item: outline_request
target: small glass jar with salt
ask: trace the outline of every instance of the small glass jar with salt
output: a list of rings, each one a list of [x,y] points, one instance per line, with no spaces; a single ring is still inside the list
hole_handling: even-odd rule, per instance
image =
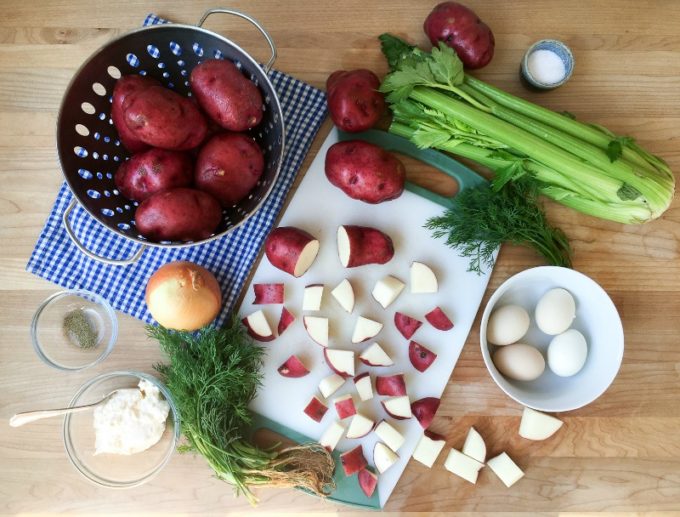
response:
[[[572,74],[574,63],[573,55],[568,47],[560,41],[550,39],[537,41],[528,49],[523,58],[520,70],[522,79],[531,87],[541,90],[547,90],[555,88],[565,83]]]

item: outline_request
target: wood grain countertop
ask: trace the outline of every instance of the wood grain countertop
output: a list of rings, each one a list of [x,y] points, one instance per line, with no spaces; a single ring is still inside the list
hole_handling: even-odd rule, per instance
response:
[[[447,429],[448,446],[460,447],[471,424],[486,437],[492,453],[506,449],[527,472],[524,480],[507,490],[488,472],[483,472],[476,487],[447,473],[439,462],[433,470],[411,461],[385,510],[482,514],[506,512],[530,515],[555,515],[566,512],[680,512],[680,204],[676,201],[661,219],[640,227],[605,222],[547,203],[550,218],[564,229],[574,246],[574,267],[599,282],[610,294],[622,316],[626,339],[624,360],[616,381],[600,399],[583,409],[561,415],[566,425],[554,439],[530,444],[515,434],[522,408],[502,393],[486,372],[479,349],[477,320],[447,388],[437,417],[438,429]],[[201,457],[177,454],[157,478],[142,487],[121,491],[101,489],[88,484],[67,461],[61,436],[61,418],[11,430],[6,419],[16,412],[37,407],[63,406],[84,381],[105,370],[132,368],[150,372],[160,353],[146,340],[141,322],[120,313],[120,335],[114,352],[103,364],[81,373],[63,373],[44,366],[32,351],[28,329],[34,309],[58,287],[25,272],[25,266],[62,181],[55,148],[55,125],[61,97],[73,73],[92,52],[112,38],[140,25],[149,11],[179,22],[194,23],[215,1],[3,1],[0,22],[0,446],[0,513],[244,512],[250,509],[244,498],[234,498],[231,487],[213,478]],[[674,170],[680,171],[680,3],[673,1],[630,1],[468,0],[468,4],[494,29],[497,52],[491,64],[474,75],[555,110],[568,110],[581,119],[600,123],[620,134],[633,135],[647,149],[665,158]],[[280,51],[275,67],[323,89],[326,77],[335,69],[370,68],[383,75],[386,68],[375,37],[386,30],[425,45],[422,22],[436,2],[418,0],[318,2],[268,0],[250,1],[227,2],[257,18],[270,32]],[[518,82],[518,66],[524,51],[532,42],[547,37],[562,39],[572,48],[577,63],[570,83],[550,93],[529,93]],[[294,491],[260,490],[261,511],[344,512],[348,510]],[[541,263],[531,251],[505,246],[501,252],[484,300],[510,275]],[[267,48],[259,35],[242,21],[215,16],[206,27],[227,35],[262,60]],[[410,177],[441,187],[440,176],[410,163]],[[331,126],[327,121],[308,156],[304,170]]]

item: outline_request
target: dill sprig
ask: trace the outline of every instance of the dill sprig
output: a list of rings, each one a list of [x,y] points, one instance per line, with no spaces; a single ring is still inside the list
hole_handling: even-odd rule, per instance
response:
[[[550,225],[537,198],[538,192],[533,182],[521,179],[505,184],[498,192],[488,184],[464,190],[454,198],[454,205],[441,216],[429,219],[425,226],[432,231],[435,238],[446,238],[446,244],[471,260],[467,269],[481,274],[485,268],[492,269],[495,253],[503,242],[532,247],[552,265],[571,267],[570,248],[566,235],[559,229]]]
[[[234,485],[237,494],[244,494],[253,505],[258,501],[250,489],[255,486],[298,487],[323,496],[333,487],[334,460],[322,446],[312,443],[277,450],[277,445],[265,450],[251,443],[249,428],[252,418],[248,406],[256,394],[262,380],[261,369],[265,350],[248,337],[239,321],[235,318],[227,328],[207,327],[196,333],[173,331],[160,326],[147,326],[148,335],[157,340],[169,360],[169,364],[156,364],[155,368],[170,392],[180,414],[182,433],[187,442],[179,448],[180,452],[194,451],[204,456],[218,478]]]

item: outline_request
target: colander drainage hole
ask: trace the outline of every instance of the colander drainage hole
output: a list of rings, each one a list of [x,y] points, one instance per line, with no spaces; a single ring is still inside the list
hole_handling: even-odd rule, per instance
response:
[[[103,208],[102,210],[101,208],[101,212],[104,216],[111,217],[115,215],[113,211],[112,210],[107,208]]]
[[[109,75],[110,76],[115,79],[119,79],[122,75],[120,71],[117,67],[116,67],[112,65],[108,66],[107,71]]]
[[[197,56],[202,57],[204,54],[203,48],[201,46],[198,42],[194,42],[192,46],[194,52]]]
[[[78,173],[81,177],[82,178],[86,180],[92,179],[93,177],[92,173],[88,170],[83,168],[78,168]]]
[[[87,195],[93,199],[97,199],[101,198],[101,194],[96,190],[92,189],[88,189],[90,190],[87,190]]]
[[[81,104],[81,108],[84,113],[91,115],[95,113],[95,109],[93,105],[88,102],[84,102]]]
[[[105,96],[106,94],[106,90],[104,86],[100,83],[99,82],[95,82],[94,84],[93,82],[92,88],[95,93],[100,96]]]
[[[179,56],[182,54],[182,50],[181,46],[177,43],[173,41],[172,41],[170,42],[169,43],[169,47],[171,51],[175,56]]]
[[[160,52],[158,48],[153,45],[149,44],[148,46],[147,44],[147,51],[150,56],[157,59],[160,55]]]
[[[138,67],[140,62],[138,58],[135,54],[131,53],[126,54],[126,59],[129,65],[133,67]]]
[[[75,124],[75,129],[78,134],[82,136],[88,136],[89,134],[89,129],[85,126],[82,124]]]
[[[74,149],[74,153],[79,157],[84,158],[88,156],[88,153],[86,149],[80,146],[75,146]]]
[[[121,230],[126,231],[130,230],[130,225],[126,223],[118,223],[117,227]]]
[[[215,49],[213,53],[214,58],[217,59],[223,59],[223,55],[221,51],[219,49]]]

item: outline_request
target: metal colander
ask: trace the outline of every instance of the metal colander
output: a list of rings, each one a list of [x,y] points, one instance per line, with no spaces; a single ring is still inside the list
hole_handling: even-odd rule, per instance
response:
[[[109,264],[124,265],[136,261],[147,246],[168,247],[182,247],[198,245],[218,238],[242,224],[257,211],[269,194],[277,179],[282,163],[284,148],[284,128],[281,107],[275,91],[267,75],[276,57],[276,50],[271,38],[255,19],[243,13],[228,9],[211,9],[204,14],[197,26],[177,24],[156,25],[132,31],[110,42],[95,52],[78,70],[68,87],[61,104],[57,127],[57,147],[63,173],[75,199],[62,216],[66,231],[79,249],[90,257]],[[261,123],[249,131],[264,153],[265,168],[261,178],[248,196],[239,203],[224,209],[222,220],[214,235],[204,240],[193,242],[150,242],[136,231],[134,216],[137,203],[128,200],[117,191],[113,180],[116,169],[130,155],[119,142],[117,132],[110,117],[111,97],[116,80],[122,75],[139,74],[154,78],[178,93],[190,97],[189,76],[193,68],[203,60],[212,58],[229,59],[261,90],[264,101],[264,115]],[[142,245],[132,258],[115,260],[97,255],[83,246],[71,228],[69,216],[77,201],[98,221],[112,231]],[[247,53],[228,39],[201,27],[207,18],[214,13],[230,14],[248,20],[262,33],[271,48],[272,55],[264,69]]]

